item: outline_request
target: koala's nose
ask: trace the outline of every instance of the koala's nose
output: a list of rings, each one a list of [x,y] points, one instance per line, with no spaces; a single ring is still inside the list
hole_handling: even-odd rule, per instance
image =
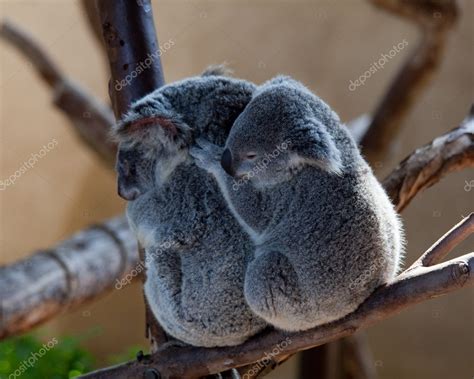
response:
[[[132,201],[138,198],[141,194],[138,188],[121,185],[119,181],[118,188],[118,195],[122,198],[128,201]]]
[[[229,149],[227,148],[226,148],[223,153],[221,159],[221,165],[228,175],[233,176],[234,174],[234,172],[232,162],[232,155]]]

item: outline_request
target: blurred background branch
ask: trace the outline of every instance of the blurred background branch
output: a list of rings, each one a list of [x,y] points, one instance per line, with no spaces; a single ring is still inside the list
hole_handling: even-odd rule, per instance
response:
[[[392,13],[413,22],[421,32],[421,39],[418,45],[407,59],[383,95],[369,123],[367,132],[361,140],[361,144],[369,161],[373,162],[383,160],[389,153],[395,137],[402,125],[404,120],[415,104],[417,99],[439,66],[442,58],[448,32],[455,24],[459,12],[456,0],[424,0],[409,2],[401,0],[371,0],[372,3],[384,10]]]
[[[0,37],[5,40],[19,52],[32,64],[38,75],[52,90],[53,102],[71,122],[74,130],[83,142],[103,160],[108,166],[113,167],[115,162],[116,146],[108,137],[110,128],[114,122],[114,118],[110,108],[63,74],[59,68],[48,55],[29,34],[11,22],[3,21],[0,27]]]

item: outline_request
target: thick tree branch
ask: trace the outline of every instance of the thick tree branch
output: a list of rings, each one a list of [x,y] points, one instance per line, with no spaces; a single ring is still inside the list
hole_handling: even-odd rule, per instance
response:
[[[366,333],[359,333],[352,335],[352,338],[346,338],[342,339],[342,354],[344,359],[342,361],[345,374],[346,372],[346,377],[350,379],[375,379],[377,376],[372,353],[370,350],[368,339]]]
[[[109,92],[116,118],[120,119],[134,101],[139,99],[156,89],[164,85],[164,80],[160,58],[161,53],[156,34],[150,0],[135,1],[123,0],[96,0],[96,7],[105,45],[110,68],[111,76],[109,83]],[[167,337],[150,309],[145,295],[146,320],[145,333],[150,340],[152,351],[157,350],[158,345],[166,341]],[[145,251],[139,246],[140,261],[144,261]],[[146,281],[146,270],[142,278]]]
[[[156,34],[150,0],[131,1],[125,0],[97,0],[97,7],[107,54],[110,66],[111,78],[109,85],[109,91],[116,117],[120,118],[122,114],[126,112],[132,102],[142,97],[163,85],[164,81],[160,57],[160,49]],[[145,63],[148,58],[153,62],[138,73],[137,68]],[[130,76],[131,82],[124,85],[120,85],[127,75],[131,74],[135,72],[135,76]]]
[[[93,226],[76,234],[72,238],[60,243],[56,247],[38,252],[26,259],[8,266],[0,267],[0,339],[25,331],[48,320],[70,307],[77,306],[91,301],[112,289],[124,275],[129,273],[138,265],[138,256],[135,241],[124,218],[115,218],[101,225]]]
[[[16,48],[33,66],[39,76],[53,90],[53,102],[68,118],[74,126],[74,130],[83,142],[101,157],[109,166],[113,168],[116,152],[116,146],[108,137],[110,128],[114,121],[113,115],[109,107],[66,77],[54,62],[31,36],[12,23],[4,21],[0,27],[0,36],[12,46]]]
[[[86,375],[85,378],[109,378],[119,375],[127,376],[142,375],[145,370],[155,369],[164,378],[194,378],[245,365],[252,367],[251,363],[263,358],[263,353],[271,350],[288,336],[298,342],[280,351],[280,357],[286,356],[350,335],[357,330],[371,325],[376,321],[386,318],[408,306],[474,283],[474,252],[463,257],[430,267],[417,266],[401,274],[394,282],[379,289],[354,313],[339,321],[300,333],[288,335],[277,331],[271,331],[255,337],[237,347],[218,349],[185,348],[177,350],[172,348],[157,352],[146,363],[132,362]],[[473,111],[461,125],[410,155],[384,182],[384,186],[388,193],[399,195],[393,198],[398,209],[404,208],[415,194],[425,189],[427,185],[419,185],[420,180],[399,180],[398,178],[410,178],[414,175],[423,178],[422,182],[432,184],[440,180],[444,173],[473,165],[473,159],[463,159],[452,166],[453,157],[471,155],[474,144],[472,139]],[[450,232],[445,235],[446,241],[438,241],[436,245],[451,247],[472,233],[472,215],[467,220],[461,223]],[[421,258],[433,255],[430,250]],[[432,167],[445,167],[441,171]],[[439,261],[441,253],[438,253],[437,260],[432,261]],[[418,164],[404,164],[413,161]],[[443,254],[448,250],[444,247]]]
[[[341,320],[302,332],[289,334],[274,330],[268,331],[247,341],[240,346],[212,349],[192,347],[170,347],[154,354],[144,362],[131,362],[85,375],[81,378],[116,378],[141,377],[146,370],[155,369],[163,378],[195,378],[264,359],[264,352],[272,351],[275,346],[279,346],[280,354],[291,354],[344,337],[397,313],[409,306],[447,293],[474,284],[474,252],[431,267],[421,267],[401,275],[393,282],[379,288],[353,313]],[[290,341],[284,345],[281,341]]]
[[[431,77],[440,65],[448,32],[455,23],[458,15],[458,8],[455,0],[420,0],[414,1],[392,0],[370,0],[378,7],[402,17],[414,23],[418,26],[422,34],[420,42],[407,59],[383,96],[372,117],[365,120],[368,124],[367,131],[361,140],[361,144],[365,154],[370,162],[381,161],[390,151],[390,147],[401,126],[403,120],[412,108],[418,95],[425,88]]]

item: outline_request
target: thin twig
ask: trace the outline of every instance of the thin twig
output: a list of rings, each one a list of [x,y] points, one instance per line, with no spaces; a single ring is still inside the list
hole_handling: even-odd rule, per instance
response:
[[[419,267],[427,267],[438,263],[458,245],[469,236],[474,233],[474,213],[472,213],[462,220],[443,236],[434,244],[416,261],[409,268],[407,271]]]

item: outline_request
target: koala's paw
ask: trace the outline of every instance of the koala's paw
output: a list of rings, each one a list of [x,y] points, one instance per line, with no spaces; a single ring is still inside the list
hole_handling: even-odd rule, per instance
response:
[[[220,168],[220,160],[223,152],[223,148],[216,145],[202,138],[197,138],[194,145],[190,148],[189,153],[194,160],[195,164],[199,167],[209,172],[214,172]]]

